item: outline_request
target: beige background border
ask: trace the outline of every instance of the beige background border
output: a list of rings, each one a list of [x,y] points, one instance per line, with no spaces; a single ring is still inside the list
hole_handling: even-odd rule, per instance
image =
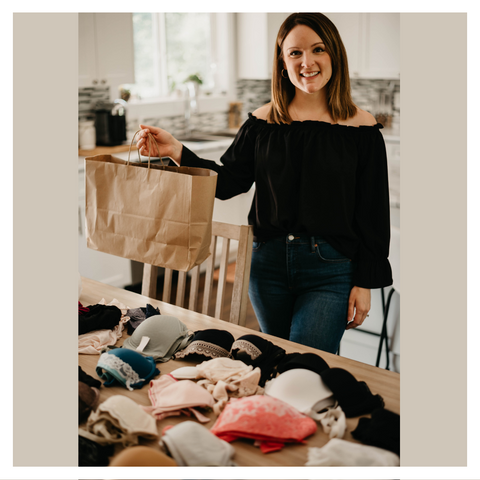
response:
[[[401,331],[402,365],[401,403],[402,411],[402,465],[466,465],[466,14],[402,14],[402,75],[401,79],[402,191],[401,227],[402,231],[402,327]],[[77,464],[76,333],[77,267],[77,17],[73,14],[42,14],[14,14],[14,191],[14,278],[14,411],[13,464],[17,466],[64,466]],[[437,420],[450,405],[455,405],[456,422],[449,424],[449,434],[445,435],[445,424]],[[447,58],[449,75],[438,75],[438,68]],[[448,283],[448,297],[445,293],[446,272],[456,280]],[[454,251],[454,261],[445,262],[445,253]],[[449,42],[438,42],[449,31]],[[443,102],[447,91],[450,102]],[[450,389],[444,388],[447,377]]]
[[[467,259],[466,255],[467,215],[467,104],[466,100],[467,52],[467,14],[443,13],[405,14],[401,15],[401,250],[401,463],[406,466],[465,466],[467,459],[467,397],[467,334]],[[448,436],[445,429],[447,424],[446,414],[454,405],[456,421],[448,422]],[[448,73],[443,69],[448,58]]]
[[[77,249],[78,189],[77,171],[78,143],[77,136],[78,84],[78,14],[14,13],[13,20],[14,152],[13,181],[14,220],[13,227],[13,265],[14,351],[13,466],[66,466],[77,465],[78,394],[77,291],[78,259]]]

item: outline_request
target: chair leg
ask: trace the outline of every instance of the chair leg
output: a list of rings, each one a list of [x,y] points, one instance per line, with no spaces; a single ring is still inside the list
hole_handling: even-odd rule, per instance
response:
[[[383,286],[381,289],[382,306],[382,312],[384,316],[385,314],[385,290]]]
[[[156,298],[157,283],[158,267],[153,265],[148,264],[144,264],[143,276],[142,285],[142,289],[141,294],[148,297],[152,298]]]
[[[387,322],[389,310],[390,302],[393,294],[395,290],[392,288],[388,295],[387,300],[384,311],[384,315],[381,334],[380,337],[379,346],[377,354],[376,366],[378,367],[380,363],[380,359],[383,345],[383,341],[385,340],[386,354],[386,365],[385,369],[389,371],[389,351],[387,333]]]

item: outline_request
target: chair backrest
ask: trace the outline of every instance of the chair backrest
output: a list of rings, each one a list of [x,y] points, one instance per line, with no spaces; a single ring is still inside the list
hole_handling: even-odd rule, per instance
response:
[[[188,272],[178,272],[175,305],[208,315],[208,309],[214,289],[214,271],[218,268],[216,264],[218,247],[217,242],[220,237],[222,242],[215,306],[214,317],[225,320],[223,312],[225,307],[224,303],[230,250],[230,240],[237,240],[238,244],[230,314],[228,321],[232,323],[244,326],[246,322],[246,317],[253,237],[252,226],[227,224],[213,221],[212,226],[212,240],[210,249],[211,254],[201,266],[197,266]],[[144,264],[144,268],[142,284],[142,294],[152,298],[156,298],[158,268],[152,265]],[[172,303],[171,298],[173,271],[165,268],[162,301]],[[198,306],[200,271],[202,266],[206,266],[206,270],[202,306]],[[187,275],[190,276],[190,290],[187,306],[185,296]]]

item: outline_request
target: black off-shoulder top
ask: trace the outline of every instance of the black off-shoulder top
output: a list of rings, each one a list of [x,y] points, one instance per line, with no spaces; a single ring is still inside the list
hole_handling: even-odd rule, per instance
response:
[[[317,121],[295,121],[290,124],[273,124],[250,115],[221,159],[221,164],[200,158],[183,145],[181,165],[213,169],[218,173],[216,195],[220,199],[227,199],[249,190],[255,182],[255,195],[248,218],[254,229],[255,240],[260,241],[287,234],[304,233],[322,237],[341,253],[356,262],[354,285],[365,288],[380,288],[393,284],[389,260],[390,222],[388,176],[386,150],[380,124],[356,127]]]

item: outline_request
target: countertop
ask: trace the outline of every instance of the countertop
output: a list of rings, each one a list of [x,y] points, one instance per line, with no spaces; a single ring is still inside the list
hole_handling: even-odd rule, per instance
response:
[[[130,149],[130,144],[124,144],[122,145],[109,147],[107,146],[99,146],[91,150],[85,150],[79,149],[78,154],[78,171],[84,171],[84,161],[85,157],[89,156],[110,154],[122,159],[127,160]],[[213,137],[205,141],[199,142],[181,141],[185,146],[198,154],[206,153],[220,149],[226,150],[233,140],[233,137]],[[131,161],[138,161],[136,145],[133,145],[131,152]],[[141,156],[142,162],[148,162],[148,157]],[[202,134],[198,134],[198,136],[203,136]],[[205,134],[205,138],[209,135]]]
[[[400,143],[400,132],[399,128],[385,127],[379,131],[383,132],[382,133],[385,141],[388,142],[396,143]]]

